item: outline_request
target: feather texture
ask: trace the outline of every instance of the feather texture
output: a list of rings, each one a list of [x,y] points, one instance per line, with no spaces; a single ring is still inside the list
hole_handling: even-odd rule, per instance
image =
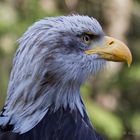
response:
[[[66,110],[63,108],[59,108],[55,113],[53,107],[51,107],[48,112],[38,125],[37,125],[32,129],[30,131],[20,135],[9,131],[10,132],[0,132],[0,140],[105,140],[94,130],[96,129],[92,128],[91,124],[85,111],[84,112],[84,117],[82,117],[80,113],[76,108],[76,110],[72,110],[68,109]]]

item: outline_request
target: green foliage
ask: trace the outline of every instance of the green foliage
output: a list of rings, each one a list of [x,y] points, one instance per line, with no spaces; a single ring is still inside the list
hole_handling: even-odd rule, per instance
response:
[[[140,137],[140,112],[136,112],[133,116],[131,120],[132,125],[133,135],[139,135]]]
[[[110,139],[116,140],[120,140],[120,138],[122,138],[125,128],[124,128],[121,118],[117,115],[116,114],[116,113],[111,112],[105,109],[104,109],[92,100],[95,100],[91,98],[89,98],[89,95],[90,89],[88,85],[86,85],[82,87],[81,90],[83,97],[86,102],[85,103],[87,111],[90,117],[92,123],[95,128],[99,130]]]
[[[89,102],[85,105],[87,105],[87,109],[91,118],[92,121],[95,126],[96,129],[100,129],[98,130],[105,132],[103,133],[109,137],[109,138],[114,140],[117,139],[119,140],[123,135],[124,129],[121,119],[115,114],[103,109],[99,106],[96,104],[92,104],[94,103],[87,101]]]

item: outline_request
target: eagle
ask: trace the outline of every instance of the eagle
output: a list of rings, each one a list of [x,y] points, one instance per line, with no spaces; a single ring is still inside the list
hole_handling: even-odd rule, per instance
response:
[[[122,42],[114,38],[105,35],[99,22],[92,17],[81,15],[68,15],[70,16],[47,17],[36,22],[30,27],[27,30],[18,41],[19,46],[14,57],[7,93],[7,97],[3,108],[0,114],[0,140],[105,140],[102,136],[96,132],[96,129],[92,125],[87,114],[80,92],[80,87],[90,75],[94,75],[106,65],[107,61],[122,62],[126,62],[129,66],[132,61],[132,56],[128,47]]]

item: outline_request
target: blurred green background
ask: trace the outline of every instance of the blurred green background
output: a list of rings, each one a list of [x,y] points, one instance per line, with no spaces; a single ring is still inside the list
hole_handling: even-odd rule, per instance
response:
[[[95,77],[91,77],[81,89],[82,94],[89,114],[95,128],[101,133],[109,140],[140,140],[140,0],[63,0],[0,0],[0,109],[3,106],[5,99],[8,82],[9,77],[11,69],[13,56],[16,50],[17,46],[16,41],[27,29],[32,23],[44,17],[51,16],[66,15],[70,14],[75,13],[92,16],[98,19],[102,26],[105,32],[109,35],[117,38],[125,42],[129,47],[133,55],[133,63],[129,69],[125,64],[112,63],[108,64],[107,68]]]

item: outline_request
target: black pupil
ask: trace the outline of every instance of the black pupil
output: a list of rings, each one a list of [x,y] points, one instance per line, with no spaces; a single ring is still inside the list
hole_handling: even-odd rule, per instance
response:
[[[89,36],[85,35],[84,38],[84,39],[87,43],[90,39]]]

